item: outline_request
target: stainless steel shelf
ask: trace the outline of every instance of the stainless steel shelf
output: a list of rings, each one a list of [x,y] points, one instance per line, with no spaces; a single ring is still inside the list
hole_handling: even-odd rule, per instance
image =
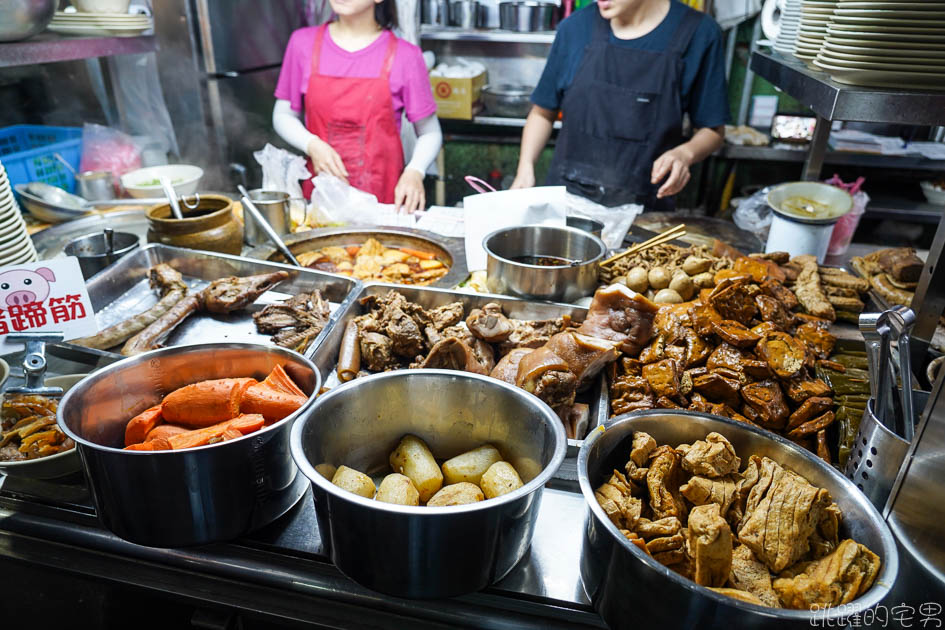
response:
[[[917,201],[906,200],[876,195],[867,206],[865,214],[866,218],[883,219],[937,225],[945,215],[945,207]]]
[[[464,41],[487,42],[522,43],[552,44],[555,36],[555,31],[545,32],[531,32],[525,33],[495,29],[472,31],[455,27],[421,26],[420,36],[421,40],[438,41]]]
[[[476,116],[471,122],[478,125],[491,126],[516,127],[523,128],[525,123],[525,118],[515,118],[492,116]],[[556,121],[552,124],[554,129],[561,129],[561,121]]]
[[[76,60],[116,55],[154,52],[157,48],[157,41],[153,35],[130,37],[64,37],[48,32],[20,42],[0,43],[0,67],[8,67]]]
[[[945,125],[945,92],[932,92],[917,90],[887,89],[851,86],[835,82],[825,73],[813,71],[798,60],[781,56],[777,53],[755,52],[751,56],[750,69],[802,103],[824,119],[915,125]]]
[[[868,168],[881,168],[930,171],[945,171],[945,161],[909,156],[890,156],[850,152],[828,151],[825,155],[824,164],[852,166]],[[729,159],[786,162],[802,162],[807,158],[808,145],[799,145],[795,148],[763,146],[739,146],[726,144],[716,153],[717,157]]]

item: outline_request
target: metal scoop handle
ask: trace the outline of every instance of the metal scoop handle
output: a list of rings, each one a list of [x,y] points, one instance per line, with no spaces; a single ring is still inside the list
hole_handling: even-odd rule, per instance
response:
[[[242,196],[241,200],[245,208],[249,213],[254,221],[258,224],[278,250],[294,265],[298,267],[303,267],[282,240],[262,214],[250,199],[249,193],[244,186],[239,185],[238,189]]]
[[[53,343],[62,342],[64,336],[60,333],[15,333],[7,335],[7,339],[12,342],[23,341],[26,345],[26,353],[23,362],[25,386],[7,388],[7,393],[53,396],[60,396],[64,393],[62,387],[44,387],[44,380],[47,364],[45,356],[45,346],[46,342]]]

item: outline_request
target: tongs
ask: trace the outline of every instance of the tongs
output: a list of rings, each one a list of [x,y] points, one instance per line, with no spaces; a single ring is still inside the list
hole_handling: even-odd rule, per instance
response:
[[[897,346],[899,357],[899,372],[901,384],[900,392],[902,413],[900,419],[901,423],[897,422],[897,432],[911,443],[914,436],[914,409],[912,393],[912,378],[910,348],[910,332],[916,321],[915,313],[910,308],[903,306],[896,306],[883,314],[888,326],[897,339]]]
[[[22,365],[24,373],[25,386],[8,387],[5,393],[14,394],[39,395],[57,398],[63,396],[63,389],[59,387],[48,387],[43,384],[47,365],[45,354],[45,343],[58,343],[63,341],[63,333],[12,333],[7,335],[7,339],[12,342],[26,342],[26,353]]]

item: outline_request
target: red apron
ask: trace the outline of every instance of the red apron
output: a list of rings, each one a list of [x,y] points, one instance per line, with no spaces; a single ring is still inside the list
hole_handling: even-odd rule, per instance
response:
[[[313,51],[310,77],[305,98],[306,128],[327,143],[339,154],[348,173],[348,182],[356,188],[374,194],[380,203],[393,203],[395,187],[404,167],[403,149],[395,122],[389,79],[398,40],[392,33],[388,33],[389,43],[379,77],[372,78],[336,77],[319,74],[319,64],[323,41],[328,25],[318,28]],[[306,198],[310,198],[313,187],[309,179],[303,182],[303,192]],[[310,159],[307,167],[314,173]]]

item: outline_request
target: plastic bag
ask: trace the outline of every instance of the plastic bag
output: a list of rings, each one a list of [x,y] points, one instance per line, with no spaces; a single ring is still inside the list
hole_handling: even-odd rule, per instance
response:
[[[834,226],[827,252],[829,256],[842,255],[847,251],[870,198],[866,192],[860,189],[866,178],[860,177],[851,184],[844,183],[835,173],[833,177],[825,182],[843,189],[850,193],[853,198],[853,205],[851,211],[841,217]]]
[[[394,204],[380,204],[374,195],[355,188],[335,176],[325,173],[321,173],[312,179],[314,186],[312,197],[312,204],[331,224],[357,224],[375,226],[388,226],[413,227],[417,218],[411,214],[396,212]]]
[[[83,126],[82,137],[82,153],[80,161],[80,171],[107,171],[112,173],[114,187],[118,190],[120,176],[128,172],[141,168],[141,161],[140,150],[132,137],[118,130],[100,125],[87,123]]]
[[[288,193],[290,198],[290,217],[293,229],[306,225],[307,218],[314,221],[313,225],[324,225],[330,221],[325,216],[308,217],[307,207],[302,192],[300,181],[310,177],[305,158],[267,143],[262,150],[254,152],[254,158],[260,165],[262,169],[262,189],[280,191]]]
[[[766,241],[773,217],[773,211],[768,205],[766,200],[770,187],[766,187],[756,192],[739,203],[733,214],[733,221],[739,228],[756,234],[762,242]]]
[[[613,207],[606,207],[580,196],[567,193],[566,198],[568,209],[567,215],[596,219],[604,224],[601,237],[607,247],[613,249],[619,248],[635,219],[645,209],[639,204],[629,204]]]
[[[116,104],[120,115],[121,127],[130,134],[136,136],[146,136],[152,140],[141,144],[153,144],[162,148],[165,154],[162,163],[167,163],[166,154],[169,151],[178,156],[180,152],[174,128],[164,98],[157,67],[157,57],[155,53],[119,55],[110,58],[108,66]]]

